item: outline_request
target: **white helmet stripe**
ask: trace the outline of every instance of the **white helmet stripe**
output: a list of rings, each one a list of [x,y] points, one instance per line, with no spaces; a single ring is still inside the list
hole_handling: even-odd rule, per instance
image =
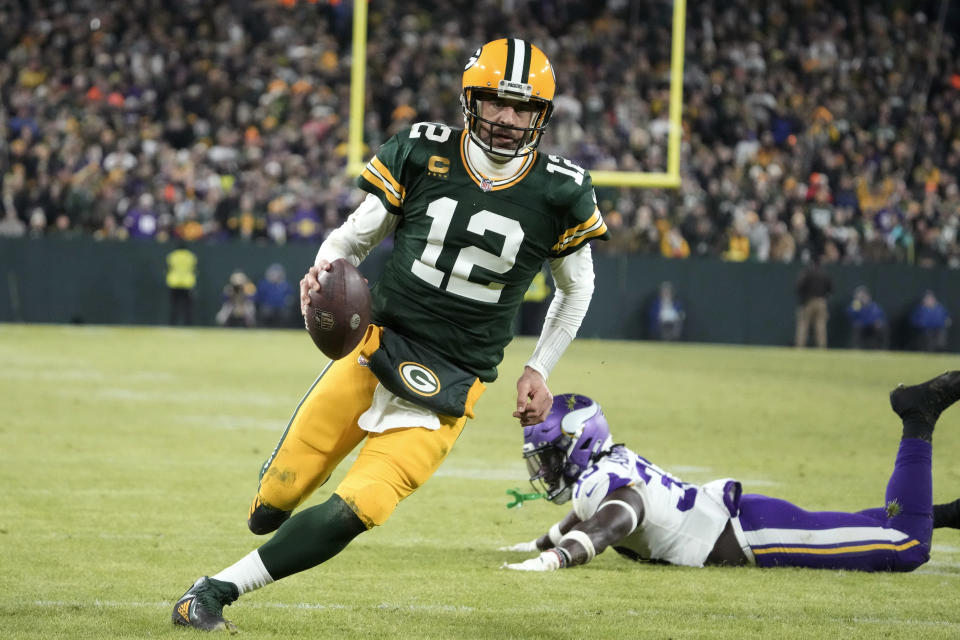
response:
[[[589,406],[568,413],[561,421],[561,428],[564,433],[571,436],[575,436],[579,434],[583,423],[597,413],[597,404],[593,401]]]
[[[516,83],[525,83],[526,81],[523,77],[523,70],[525,65],[526,43],[520,39],[513,39],[514,50],[513,63],[509,80]]]

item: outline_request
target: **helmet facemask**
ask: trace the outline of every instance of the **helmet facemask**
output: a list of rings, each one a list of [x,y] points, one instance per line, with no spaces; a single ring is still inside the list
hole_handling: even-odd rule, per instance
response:
[[[530,476],[530,482],[536,491],[543,494],[549,500],[557,504],[562,504],[568,501],[571,497],[573,486],[576,481],[579,472],[571,478],[568,473],[568,456],[566,450],[570,444],[570,438],[565,436],[557,441],[536,447],[524,445],[524,457]]]
[[[505,159],[510,159],[530,154],[537,148],[553,109],[552,101],[529,97],[529,85],[525,85],[521,92],[506,92],[502,90],[494,91],[467,87],[461,95],[461,104],[466,126],[473,141],[487,153]],[[519,112],[530,116],[526,126],[514,126],[497,122],[483,116],[483,102],[489,102],[494,104],[507,103]],[[495,135],[498,130],[520,135],[510,147],[498,146],[495,141]]]

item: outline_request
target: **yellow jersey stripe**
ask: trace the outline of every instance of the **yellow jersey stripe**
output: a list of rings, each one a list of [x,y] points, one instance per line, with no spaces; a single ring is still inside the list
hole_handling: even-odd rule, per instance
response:
[[[583,223],[574,227],[567,229],[560,237],[557,244],[551,249],[555,252],[561,251],[571,246],[575,246],[590,238],[606,233],[607,228],[601,217],[598,207],[589,219]]]
[[[913,539],[901,544],[885,543],[878,543],[831,548],[785,547],[752,548],[752,552],[756,555],[773,554],[771,553],[792,554],[835,555],[880,550],[902,551],[920,545],[919,541]]]
[[[371,162],[365,167],[364,172],[369,174],[375,177],[376,181],[380,183],[383,188],[399,199],[401,195],[400,192],[382,172]]]
[[[401,206],[399,200],[390,189],[385,186],[380,179],[367,169],[365,169],[360,176],[382,191],[389,202],[393,205],[398,207]]]
[[[383,177],[385,184],[388,184],[394,191],[398,198],[402,201],[405,196],[405,189],[392,175],[387,167],[380,161],[378,157],[374,156],[369,164],[373,172]]]
[[[597,208],[588,220],[574,227],[568,228],[559,238],[558,243],[562,245],[570,239],[602,222],[600,215],[599,209]]]
[[[381,183],[382,187],[398,198],[400,197],[400,191],[393,185],[391,180],[384,176],[384,175],[380,168],[379,169],[372,159],[365,167],[364,171],[374,176],[377,182]]]
[[[371,162],[365,168],[361,174],[362,178],[382,191],[386,197],[388,202],[397,207],[401,207],[401,194],[373,167]]]
[[[581,236],[579,236],[568,243],[560,250],[563,250],[578,246],[592,238],[602,235],[607,232],[606,225],[601,226]]]

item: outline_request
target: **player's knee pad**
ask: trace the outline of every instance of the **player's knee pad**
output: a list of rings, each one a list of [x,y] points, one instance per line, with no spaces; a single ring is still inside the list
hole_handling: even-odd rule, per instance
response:
[[[264,503],[258,494],[251,506],[247,523],[251,532],[257,535],[262,535],[276,531],[290,516],[293,510],[286,510],[278,509]]]

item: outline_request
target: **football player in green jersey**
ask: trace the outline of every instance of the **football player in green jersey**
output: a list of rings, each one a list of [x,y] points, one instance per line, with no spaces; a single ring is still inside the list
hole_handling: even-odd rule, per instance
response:
[[[557,285],[539,340],[518,381],[515,417],[525,426],[544,421],[553,401],[545,380],[579,328],[592,296],[594,276],[589,241],[608,237],[587,171],[564,159],[536,150],[551,115],[555,87],[554,72],[542,50],[520,39],[502,39],[485,44],[471,58],[464,71],[461,100],[466,128],[457,129],[438,123],[417,123],[385,142],[357,180],[367,199],[321,245],[315,263],[300,282],[301,304],[306,306],[309,290],[320,290],[320,273],[339,257],[358,265],[387,235],[394,234],[394,248],[373,290],[372,323],[355,352],[328,365],[300,403],[275,450],[262,468],[259,489],[250,510],[248,525],[256,535],[277,531],[268,542],[212,577],[201,577],[174,605],[173,622],[202,629],[236,629],[223,618],[222,608],[245,593],[328,560],[362,532],[385,522],[397,505],[430,477],[448,454],[486,385],[494,379],[525,291],[546,260]],[[292,513],[329,476],[344,457],[362,443],[351,467],[327,502]]]

